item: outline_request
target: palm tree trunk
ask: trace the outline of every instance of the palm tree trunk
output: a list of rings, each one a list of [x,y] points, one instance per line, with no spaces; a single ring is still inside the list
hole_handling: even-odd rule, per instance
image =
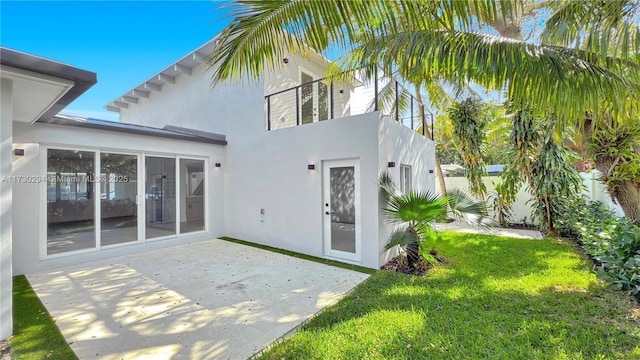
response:
[[[420,257],[420,253],[419,249],[420,245],[416,240],[407,245],[406,249],[407,257],[407,265],[411,268],[415,268],[419,263]],[[417,236],[415,227],[412,225],[411,224],[406,231],[414,236]]]
[[[553,225],[553,221],[551,213],[549,197],[545,195],[544,198],[545,205],[546,209],[547,222],[547,226],[549,233],[553,236],[558,236],[557,232],[555,230]]]
[[[433,135],[426,126],[426,116],[421,95],[420,88],[419,84],[414,84],[416,94],[416,98],[418,102],[421,106],[419,108],[420,112],[420,116],[424,128],[423,129],[424,132],[429,138],[434,139]],[[442,196],[446,196],[446,186],[442,170],[441,165],[437,151],[435,153],[435,162],[436,172],[438,179]]]
[[[446,191],[446,186],[443,174],[441,167],[441,165],[437,151],[435,154],[435,163],[436,171],[441,191],[441,196],[446,196],[447,192]]]
[[[626,217],[631,221],[640,227],[640,187],[631,181],[623,181],[611,195],[616,203],[621,207]]]

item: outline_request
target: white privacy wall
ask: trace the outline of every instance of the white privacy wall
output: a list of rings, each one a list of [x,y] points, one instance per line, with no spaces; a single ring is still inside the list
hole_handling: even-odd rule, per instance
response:
[[[39,248],[41,242],[46,240],[46,227],[40,226],[47,223],[46,211],[40,211],[46,208],[46,190],[41,191],[40,187],[46,188],[46,184],[19,183],[13,186],[13,222],[14,270],[15,274],[29,273],[64,266],[188,242],[222,236],[224,232],[224,181],[222,171],[213,167],[215,162],[221,162],[224,158],[224,146],[137,135],[119,133],[108,131],[76,128],[69,126],[37,123],[33,125],[14,122],[14,147],[24,149],[26,154],[14,162],[14,175],[35,176],[46,176],[46,153],[43,146],[52,146],[71,149],[81,147],[81,149],[122,151],[155,155],[181,155],[207,158],[209,165],[209,181],[206,198],[208,209],[208,232],[164,240],[160,240],[144,243],[132,243],[120,247],[80,254],[70,254],[62,257],[40,260]],[[143,169],[138,173],[138,178],[141,182]],[[145,202],[139,200],[139,207]],[[139,194],[143,199],[145,194]]]
[[[528,222],[526,223],[531,223],[531,205],[529,202],[532,198],[530,194],[528,193],[526,185],[522,185],[518,191],[514,202],[512,205],[513,221],[519,223]],[[470,193],[469,184],[465,176],[456,176],[454,177],[445,177],[445,184],[447,191],[455,189],[461,190]],[[503,182],[499,176],[483,176],[482,180],[486,187],[488,195],[495,191],[496,184]],[[495,218],[497,217],[493,213],[492,205],[488,201],[488,209],[491,215]],[[438,181],[436,185],[439,194],[441,193],[439,183]]]
[[[390,175],[399,190],[400,184],[400,165],[410,165],[412,169],[412,188],[416,191],[428,191],[435,194],[435,142],[393,120],[383,115],[378,128],[379,138],[378,178],[381,173],[386,172]],[[380,211],[379,218],[379,246],[381,250],[379,255],[381,264],[385,263],[389,258],[396,254],[383,252],[392,231],[397,225],[389,224],[386,220],[384,214]],[[384,199],[380,196],[380,208],[385,207]],[[395,167],[391,168],[387,167],[389,162],[395,162]]]
[[[583,180],[583,196],[592,201],[599,201],[608,206],[615,216],[624,216],[624,212],[618,204],[614,203],[607,191],[605,186],[599,179],[600,173],[596,170],[589,173],[580,173]],[[512,221],[518,223],[534,223],[531,218],[532,204],[533,198],[528,189],[526,184],[521,186],[511,207],[513,217]],[[469,192],[469,184],[466,178],[462,176],[445,177],[445,183],[447,190],[454,189],[458,189]],[[495,185],[501,183],[502,179],[498,176],[481,177],[487,189],[487,195],[495,191]],[[490,202],[488,202],[489,212],[496,219]],[[437,184],[438,192],[440,192],[439,184]]]

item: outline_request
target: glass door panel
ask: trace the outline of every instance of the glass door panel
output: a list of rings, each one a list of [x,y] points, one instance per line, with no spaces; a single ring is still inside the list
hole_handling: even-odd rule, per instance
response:
[[[300,89],[301,93],[301,124],[313,123],[314,119],[314,89],[314,84],[309,82],[313,82],[313,77],[301,71],[301,84],[303,84]]]
[[[182,180],[180,195],[180,234],[205,230],[205,208],[204,204],[205,194],[205,183],[204,160],[180,159],[180,177]]]
[[[95,176],[94,172],[95,152],[83,151],[48,149],[47,154],[47,254],[49,255],[84,249],[95,248],[96,244],[95,232],[94,191]]]
[[[329,93],[327,84],[321,81],[317,82],[318,88],[318,120],[320,121],[329,120]]]
[[[101,221],[100,240],[102,246],[138,241],[137,200],[137,156],[107,153],[101,153],[100,184]]]
[[[176,233],[176,189],[175,158],[167,158],[146,156],[145,160],[146,168],[145,198],[146,212],[146,239],[175,235]]]
[[[356,240],[355,231],[355,170],[353,166],[348,167],[334,167],[330,168],[330,176],[331,240],[331,249],[346,252],[354,253]]]

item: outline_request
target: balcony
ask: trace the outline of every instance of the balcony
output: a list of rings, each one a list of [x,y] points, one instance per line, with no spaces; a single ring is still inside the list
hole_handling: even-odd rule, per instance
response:
[[[314,80],[283,90],[272,93],[265,96],[266,121],[266,129],[270,131],[303,125],[322,121],[347,118],[351,116],[377,111],[381,113],[383,117],[399,122],[405,126],[424,135],[433,134],[433,127],[434,117],[432,112],[423,104],[418,101],[416,96],[395,79],[376,76],[372,79],[355,80],[352,84],[339,83],[328,78]],[[428,127],[432,128],[430,132],[426,131]]]

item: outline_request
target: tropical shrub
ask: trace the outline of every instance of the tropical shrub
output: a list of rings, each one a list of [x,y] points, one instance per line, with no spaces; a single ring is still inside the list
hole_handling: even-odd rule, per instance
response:
[[[389,250],[398,246],[407,257],[407,265],[411,268],[419,266],[421,257],[430,264],[437,264],[435,245],[439,237],[433,227],[437,219],[443,215],[449,214],[458,219],[464,219],[468,222],[483,225],[487,217],[487,213],[485,204],[474,199],[469,195],[462,191],[455,189],[449,192],[447,196],[442,197],[426,191],[412,191],[407,194],[402,194],[397,191],[394,183],[388,174],[384,173],[380,176],[380,186],[382,194],[386,202],[386,207],[382,209],[389,222],[398,226],[392,233],[384,250]]]
[[[572,163],[569,150],[556,143],[552,137],[548,137],[541,146],[538,157],[530,165],[531,175],[528,189],[534,198],[532,202],[532,219],[540,224],[542,228],[555,235],[555,221],[564,211],[568,204],[580,199],[583,185],[582,179]]]
[[[514,221],[515,219],[514,213],[512,205],[515,200],[514,194],[508,191],[506,187],[503,183],[494,183],[495,191],[490,192],[487,201],[491,205],[498,224],[502,226],[506,226]]]
[[[578,239],[583,249],[595,261],[594,270],[599,278],[609,283],[613,288],[628,292],[640,301],[640,228],[625,218],[616,218],[606,206],[599,202],[589,202],[583,199],[567,207],[558,224],[558,230],[562,235]]]
[[[487,175],[486,166],[484,162],[484,157],[486,141],[486,131],[487,121],[484,116],[483,111],[483,105],[481,101],[470,97],[462,102],[453,104],[447,111],[453,125],[453,140],[458,144],[465,169],[465,176],[469,183],[469,188],[471,193],[483,200],[487,190],[482,178]]]
[[[613,288],[620,290],[627,291],[640,301],[640,229],[625,218],[621,218],[607,224],[601,232],[597,234],[591,234],[582,240],[585,251],[593,257],[598,264],[595,269],[598,277],[610,283]]]

